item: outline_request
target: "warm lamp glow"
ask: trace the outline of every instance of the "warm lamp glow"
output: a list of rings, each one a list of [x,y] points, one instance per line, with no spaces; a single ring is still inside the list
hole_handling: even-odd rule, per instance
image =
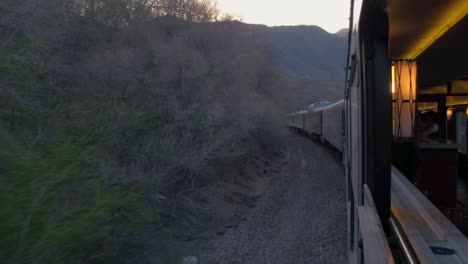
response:
[[[447,120],[451,120],[453,115],[453,110],[451,109],[447,109]]]
[[[416,61],[410,60],[397,60],[392,65],[392,86],[393,108],[393,133],[394,137],[399,139],[406,138],[406,139],[414,137],[414,131],[416,107],[417,77],[417,65]]]

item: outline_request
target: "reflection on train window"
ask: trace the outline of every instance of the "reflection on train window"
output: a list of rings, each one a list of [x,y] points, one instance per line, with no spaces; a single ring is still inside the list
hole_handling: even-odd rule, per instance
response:
[[[349,85],[351,86],[354,82],[355,77],[356,73],[356,64],[357,66],[356,56],[354,53],[351,57],[351,59],[350,72],[351,72],[349,77],[348,84]]]

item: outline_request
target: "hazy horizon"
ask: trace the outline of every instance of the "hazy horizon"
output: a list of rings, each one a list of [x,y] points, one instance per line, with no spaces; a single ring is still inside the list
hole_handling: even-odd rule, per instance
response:
[[[257,24],[261,24],[269,26],[287,26],[314,25],[318,26],[331,33],[335,33],[344,28],[348,28],[349,4],[349,0],[330,0],[326,1],[310,0],[291,0],[286,3],[281,1],[255,0],[218,0],[218,5],[222,12],[233,15],[246,23]]]

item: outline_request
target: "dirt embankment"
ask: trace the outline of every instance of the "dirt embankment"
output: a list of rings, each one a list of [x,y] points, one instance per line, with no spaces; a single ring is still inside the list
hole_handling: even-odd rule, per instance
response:
[[[231,177],[232,180],[225,180],[211,187],[213,193],[218,193],[218,197],[215,211],[218,219],[217,235],[223,234],[226,229],[235,228],[243,220],[250,209],[255,207],[257,203],[264,194],[269,191],[273,180],[282,170],[285,164],[284,154],[279,152],[260,157],[258,156],[248,162],[238,176]]]
[[[228,232],[236,229],[240,224],[246,220],[248,215],[265,194],[269,192],[273,183],[281,174],[287,163],[285,152],[268,150],[270,151],[260,151],[249,159],[245,159],[235,164],[225,165],[224,175],[220,176],[221,180],[200,191],[204,198],[204,207],[200,207],[200,211],[206,210],[194,222],[190,227],[185,226],[175,223],[176,228],[162,234],[155,246],[154,251],[148,254],[157,255],[155,263],[186,263],[183,257],[194,256],[199,256],[217,239],[223,236]]]

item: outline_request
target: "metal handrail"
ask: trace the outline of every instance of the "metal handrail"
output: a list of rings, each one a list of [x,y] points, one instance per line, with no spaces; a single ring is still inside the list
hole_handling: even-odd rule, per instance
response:
[[[389,218],[390,227],[391,227],[393,232],[396,234],[398,241],[400,245],[403,250],[406,260],[411,264],[419,264],[420,262],[417,257],[413,249],[410,244],[408,239],[404,233],[404,232],[398,223],[396,219],[395,220],[393,216]]]

